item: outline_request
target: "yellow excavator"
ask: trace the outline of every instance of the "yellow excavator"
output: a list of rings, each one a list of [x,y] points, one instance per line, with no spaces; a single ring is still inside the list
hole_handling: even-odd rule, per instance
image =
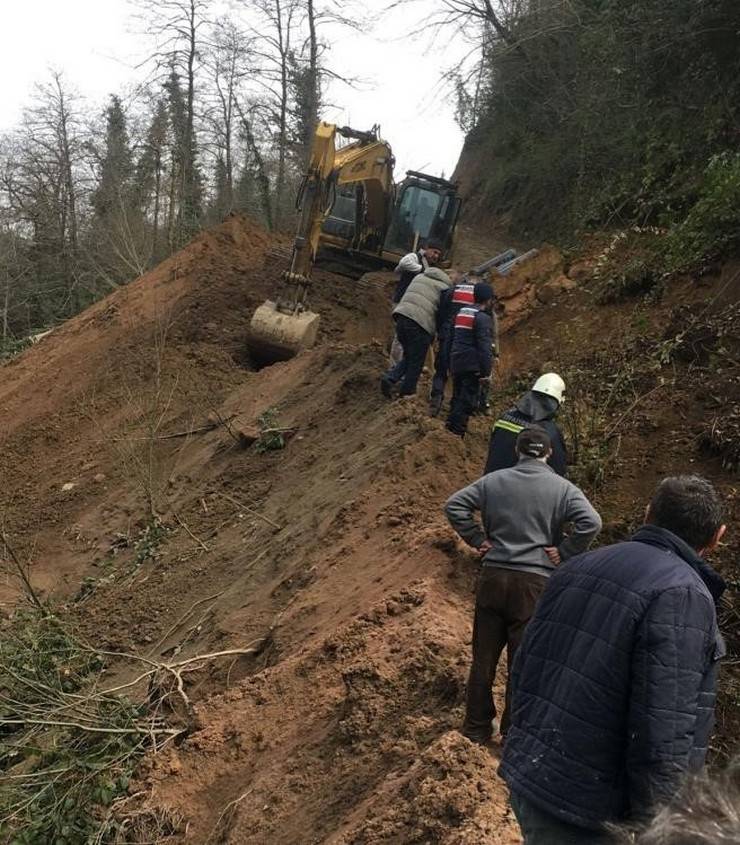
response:
[[[287,359],[315,343],[319,326],[319,315],[309,309],[308,300],[313,265],[324,266],[358,280],[365,272],[395,266],[402,256],[432,238],[445,246],[444,255],[449,258],[461,202],[454,183],[411,170],[400,185],[394,185],[393,172],[395,160],[390,145],[379,137],[378,126],[366,133],[321,121],[316,130],[310,162],[299,193],[297,204],[299,219],[289,269],[283,274],[287,295],[264,303],[256,310],[250,324],[248,344],[254,356],[265,362]],[[337,135],[348,142],[338,147]]]

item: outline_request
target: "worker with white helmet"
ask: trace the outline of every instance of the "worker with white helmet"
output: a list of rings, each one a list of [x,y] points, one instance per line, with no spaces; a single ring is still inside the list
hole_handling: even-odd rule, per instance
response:
[[[494,424],[490,436],[488,456],[485,468],[485,474],[513,466],[517,463],[515,448],[517,436],[528,425],[535,424],[541,427],[548,433],[552,446],[552,453],[548,460],[549,465],[561,476],[565,476],[567,472],[567,454],[563,435],[555,420],[565,395],[565,384],[560,375],[550,372],[540,376],[529,391],[523,394],[512,407],[503,413]]]

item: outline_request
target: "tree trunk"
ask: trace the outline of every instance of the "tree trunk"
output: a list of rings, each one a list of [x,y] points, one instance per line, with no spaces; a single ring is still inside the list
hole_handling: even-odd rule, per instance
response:
[[[305,145],[304,162],[307,166],[310,160],[312,149],[313,134],[318,123],[319,96],[320,86],[318,63],[318,47],[314,7],[313,0],[307,0],[307,9],[309,32],[309,68],[310,88],[309,95],[310,99],[307,111],[308,120],[306,130],[307,136],[304,140]]]
[[[161,155],[161,151],[157,150],[155,154],[155,189],[153,218],[152,251],[151,260],[155,264],[158,257],[159,224],[161,193],[161,172],[162,168]]]
[[[2,313],[2,339],[4,345],[7,341],[8,333],[9,310],[10,290],[9,283],[6,283],[4,295],[4,301]]]
[[[239,103],[235,101],[235,106],[240,117],[248,149],[250,153],[254,158],[257,168],[257,181],[260,189],[261,199],[267,227],[271,231],[274,227],[274,222],[271,209],[270,182],[266,172],[264,161],[254,138],[249,121],[243,112]]]
[[[196,0],[190,0],[189,32],[188,69],[187,107],[186,120],[186,150],[184,162],[184,176],[188,208],[186,209],[188,215],[187,226],[189,235],[195,230],[196,214],[195,204],[194,153],[194,115],[195,75],[194,70],[196,55]]]
[[[281,0],[275,0],[275,21],[277,30],[280,59],[280,96],[279,119],[278,158],[278,168],[275,195],[275,205],[273,217],[275,227],[279,230],[282,220],[283,198],[285,186],[287,142],[287,119],[289,91],[288,49],[283,24]]]
[[[173,152],[171,159],[171,165],[169,195],[168,220],[167,233],[169,251],[171,253],[175,251],[175,232],[176,220],[180,213],[176,209],[177,204],[176,199],[177,195],[178,165],[177,157]]]

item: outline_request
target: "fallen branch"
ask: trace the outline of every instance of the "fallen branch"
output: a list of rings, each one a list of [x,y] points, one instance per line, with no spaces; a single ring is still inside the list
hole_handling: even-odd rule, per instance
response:
[[[104,734],[125,735],[133,733],[142,734],[165,734],[171,736],[176,736],[182,733],[182,729],[158,728],[151,725],[144,726],[134,725],[125,728],[105,727],[81,724],[76,722],[71,722],[41,719],[10,719],[0,718],[0,725],[18,726],[33,725],[48,727],[63,727],[72,728],[87,732]]]
[[[197,656],[166,665],[165,668],[171,669],[180,668],[198,662],[228,656],[242,656],[256,654],[262,650],[262,647],[274,629],[272,625],[267,635],[255,640],[245,648],[237,649],[231,649],[213,653]]]
[[[198,606],[217,599],[221,597],[225,591],[221,591],[211,596],[199,600],[193,603],[190,607],[160,639],[150,650],[149,655],[151,655],[157,651],[160,646],[164,644],[169,637],[188,619],[191,614]]]
[[[614,435],[622,424],[642,401],[651,395],[667,385],[667,383],[662,382],[637,398],[619,418],[616,423],[612,426],[604,436],[604,439],[607,440],[614,436]]]
[[[199,427],[164,435],[157,435],[153,437],[145,437],[133,438],[127,437],[113,438],[114,442],[135,440],[148,441],[153,440],[162,441],[181,438],[203,433],[207,433],[215,430],[223,426],[229,430],[229,424],[232,420],[236,419],[237,415],[233,415],[226,419],[219,416],[218,420],[211,422]]]
[[[178,513],[174,513],[175,519],[178,523],[187,533],[204,551],[209,552],[210,550],[208,546],[194,534],[185,522],[181,518]]]
[[[45,617],[49,615],[48,611],[41,602],[34,589],[27,574],[13,548],[10,545],[6,534],[4,530],[0,536],[4,547],[7,551],[25,587],[27,594],[40,613]]]
[[[209,845],[215,835],[219,834],[221,826],[228,814],[232,814],[239,804],[255,790],[253,786],[237,798],[226,804],[220,814],[213,828],[205,841],[205,845]]]
[[[282,527],[267,517],[239,501],[226,493],[221,492],[220,495],[227,500],[241,509],[262,520],[273,527],[277,530],[282,530]]]

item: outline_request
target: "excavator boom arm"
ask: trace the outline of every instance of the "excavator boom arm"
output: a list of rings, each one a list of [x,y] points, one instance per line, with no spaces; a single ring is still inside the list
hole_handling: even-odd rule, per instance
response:
[[[316,131],[311,158],[305,179],[300,202],[300,216],[294,245],[290,271],[287,279],[305,288],[309,283],[311,271],[318,249],[322,227],[330,213],[336,186],[364,183],[367,204],[367,222],[370,227],[382,228],[386,225],[390,198],[394,190],[393,175],[394,158],[390,146],[372,133],[360,133],[344,128],[339,130],[335,125],[321,122]],[[343,148],[336,149],[336,134],[356,139]]]

